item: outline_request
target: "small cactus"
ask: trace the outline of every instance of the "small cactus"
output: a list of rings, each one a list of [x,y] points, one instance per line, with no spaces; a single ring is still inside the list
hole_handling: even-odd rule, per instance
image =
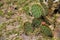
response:
[[[42,14],[43,16],[43,11],[42,6],[41,6],[37,4],[33,4],[31,8],[32,15],[36,18],[39,18]]]
[[[51,29],[49,27],[45,26],[40,26],[42,32],[45,36],[52,37],[53,36],[52,33]]]
[[[40,4],[42,5],[37,4],[33,4],[31,7],[31,12],[34,17],[37,18],[41,17],[42,16],[40,15],[45,16],[48,14],[48,9],[47,5],[46,5],[43,3]]]
[[[41,20],[35,19],[33,19],[32,24],[33,27],[36,27],[40,26]]]
[[[33,29],[30,22],[26,22],[24,25],[24,30],[25,34],[30,35],[33,31]]]

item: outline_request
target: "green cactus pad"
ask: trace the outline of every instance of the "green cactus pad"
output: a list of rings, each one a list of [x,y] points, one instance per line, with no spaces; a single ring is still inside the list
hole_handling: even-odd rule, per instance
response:
[[[52,32],[50,28],[46,26],[40,26],[42,32],[45,36],[52,37]]]
[[[32,24],[33,27],[36,27],[40,26],[41,20],[35,19],[33,19]]]
[[[33,29],[30,22],[26,22],[24,25],[24,30],[25,34],[30,35],[33,31]]]
[[[43,10],[42,6],[41,6],[37,4],[33,4],[31,8],[32,15],[36,18],[39,18],[42,14],[43,16]]]

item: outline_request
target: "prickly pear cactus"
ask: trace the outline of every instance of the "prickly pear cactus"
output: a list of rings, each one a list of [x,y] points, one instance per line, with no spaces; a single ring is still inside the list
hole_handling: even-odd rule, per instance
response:
[[[30,35],[33,31],[33,29],[30,22],[26,22],[24,25],[24,30],[25,34]]]
[[[52,32],[50,28],[46,26],[40,26],[42,32],[45,36],[52,37]]]
[[[33,4],[31,8],[31,12],[34,17],[37,18],[41,17],[41,15],[45,15],[44,16],[49,12],[47,12],[47,8],[45,4],[41,5],[37,4]]]
[[[38,18],[43,14],[43,10],[41,6],[37,4],[33,4],[31,8],[32,15],[36,18]]]
[[[33,19],[32,24],[33,27],[37,27],[41,24],[41,20],[35,19]]]

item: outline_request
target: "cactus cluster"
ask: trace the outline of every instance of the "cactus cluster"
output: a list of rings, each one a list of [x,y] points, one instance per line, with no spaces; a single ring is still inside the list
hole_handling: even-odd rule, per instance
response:
[[[30,22],[25,22],[24,26],[24,30],[25,34],[30,35],[33,31],[33,29]]]
[[[36,28],[40,27],[43,34],[48,36],[52,36],[52,33],[49,27],[44,26],[40,26],[43,19],[41,20],[40,16],[41,17],[42,16],[46,16],[48,13],[48,7],[44,4],[38,5],[40,4],[34,4],[31,6],[31,10],[30,10],[32,14],[33,17],[34,15],[34,20],[33,18],[32,23],[26,22],[24,25],[25,33],[28,34],[33,32],[33,30],[36,30],[31,28]],[[27,5],[24,9],[27,13],[28,15],[29,13],[29,7]]]

